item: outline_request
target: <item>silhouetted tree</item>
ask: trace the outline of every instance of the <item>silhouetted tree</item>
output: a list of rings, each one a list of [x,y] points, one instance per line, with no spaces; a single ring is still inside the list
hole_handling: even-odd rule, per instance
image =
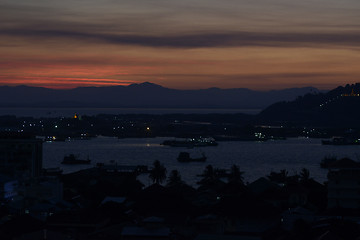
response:
[[[245,172],[240,171],[239,167],[238,166],[234,164],[231,168],[230,175],[229,173],[228,180],[230,182],[234,182],[243,184],[243,179],[244,181],[243,173]]]
[[[212,165],[207,165],[202,175],[204,180],[214,180],[216,177],[216,172]]]
[[[309,180],[310,180],[310,173],[308,169],[304,168],[303,168],[300,173],[300,181],[305,182]]]
[[[285,179],[287,177],[288,173],[289,172],[285,169],[284,169],[280,170],[281,177],[282,175]]]
[[[203,185],[208,185],[210,183],[214,182],[217,178],[218,174],[216,170],[217,169],[214,169],[212,165],[207,165],[205,168],[205,169],[201,175],[199,175],[203,177],[202,178],[198,183],[198,184]]]
[[[220,190],[225,184],[222,180],[221,182],[221,177],[225,177],[226,174],[224,170],[215,168],[214,169],[212,165],[208,165],[203,172],[202,177],[202,179],[198,182],[196,183],[200,185],[200,188],[211,189],[215,190],[216,191]]]
[[[150,171],[149,177],[153,182],[154,183],[161,184],[166,178],[166,168],[158,161],[160,160],[155,160],[153,164],[153,168]]]
[[[288,175],[288,174],[287,170],[283,169],[278,173],[273,171],[270,172],[270,175],[267,176],[269,179],[270,180],[275,182],[284,183],[286,182]]]
[[[178,170],[172,170],[168,178],[167,182],[167,186],[172,186],[180,184],[183,184],[184,183],[181,178],[181,176]]]

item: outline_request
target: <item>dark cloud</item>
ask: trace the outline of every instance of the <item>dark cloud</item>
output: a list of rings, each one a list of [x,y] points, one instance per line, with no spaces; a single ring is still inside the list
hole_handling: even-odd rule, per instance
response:
[[[6,75],[0,75],[0,83],[5,82],[15,82],[19,81],[24,82],[24,80],[31,83],[47,83],[51,85],[60,83],[63,85],[73,84],[77,84],[90,83],[96,85],[126,85],[135,83],[135,81],[127,80],[114,79],[96,78],[77,77],[61,76],[53,76],[49,77],[45,76],[32,76],[24,77],[26,78],[21,77]]]
[[[77,31],[55,30],[44,30],[18,29],[4,29],[0,30],[0,36],[11,36],[26,39],[35,39],[40,41],[59,39],[77,40],[82,42],[103,43],[107,43],[125,45],[135,45],[149,47],[182,48],[226,47],[264,46],[271,47],[317,47],[327,45],[352,46],[360,46],[360,32],[330,33],[269,33],[247,32],[210,33],[203,33],[183,35],[159,36],[116,34],[90,33]]]

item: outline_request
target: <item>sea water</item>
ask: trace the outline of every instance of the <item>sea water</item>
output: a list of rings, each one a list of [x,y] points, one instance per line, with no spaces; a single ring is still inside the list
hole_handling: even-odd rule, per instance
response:
[[[321,139],[301,138],[290,138],[286,140],[268,141],[264,142],[250,141],[242,141],[220,142],[218,146],[195,148],[189,149],[160,145],[165,140],[174,138],[134,138],[120,139],[112,137],[103,137],[102,136],[89,140],[80,140],[60,142],[45,142],[43,146],[43,167],[47,168],[52,167],[61,167],[65,174],[94,166],[98,163],[106,163],[115,162],[119,165],[148,165],[150,168],[155,160],[159,160],[166,168],[169,174],[172,169],[177,169],[181,174],[183,180],[194,186],[199,179],[197,175],[202,173],[207,165],[211,164],[214,168],[229,169],[235,163],[244,173],[245,182],[251,182],[261,177],[268,175],[271,171],[279,171],[282,169],[286,169],[290,175],[295,174],[300,172],[302,168],[307,168],[310,172],[310,176],[321,183],[326,181],[327,170],[320,168],[320,161],[326,156],[336,156],[337,158],[348,157],[356,161],[360,156],[360,146],[334,146],[321,144]],[[73,153],[83,159],[88,157],[92,160],[91,165],[60,165],[64,155]],[[182,151],[188,151],[193,158],[199,157],[203,152],[207,157],[206,162],[190,162],[186,163],[177,161],[177,156]],[[143,180],[147,185],[149,180],[146,176]]]

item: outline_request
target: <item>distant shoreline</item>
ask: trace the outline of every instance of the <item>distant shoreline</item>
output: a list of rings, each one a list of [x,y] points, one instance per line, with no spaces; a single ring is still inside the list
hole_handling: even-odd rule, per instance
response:
[[[222,108],[74,108],[58,107],[54,108],[34,107],[0,107],[0,116],[13,115],[17,117],[71,117],[76,113],[79,115],[83,115],[94,116],[100,114],[148,114],[162,115],[167,114],[212,114],[210,113],[219,114],[233,114],[240,113],[254,115],[258,114],[262,109],[238,109],[228,108],[230,109]]]

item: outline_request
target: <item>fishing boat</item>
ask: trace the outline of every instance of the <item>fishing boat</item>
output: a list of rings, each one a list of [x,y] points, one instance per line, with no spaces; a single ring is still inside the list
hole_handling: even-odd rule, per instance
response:
[[[356,138],[337,137],[336,137],[333,137],[329,140],[322,140],[322,144],[325,145],[360,145],[360,139]]]

